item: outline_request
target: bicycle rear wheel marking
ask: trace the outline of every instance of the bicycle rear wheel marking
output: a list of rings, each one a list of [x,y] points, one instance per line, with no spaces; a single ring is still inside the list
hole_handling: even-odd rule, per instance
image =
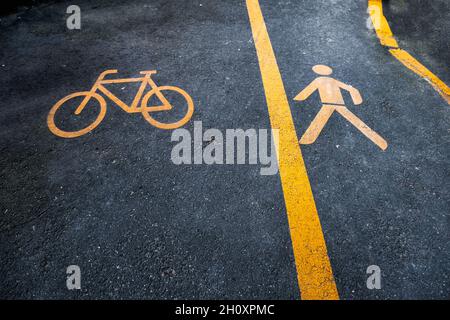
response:
[[[180,120],[176,122],[172,123],[163,123],[156,120],[149,114],[153,111],[148,111],[147,104],[150,99],[155,93],[155,89],[147,93],[144,97],[141,104],[143,117],[152,125],[160,129],[169,130],[178,128],[182,126],[188,122],[191,118],[193,114],[194,110],[194,106],[192,98],[183,90],[179,88],[171,86],[161,86],[156,90],[162,91],[166,90],[167,91],[174,91],[182,95],[187,102],[188,110],[185,116]]]

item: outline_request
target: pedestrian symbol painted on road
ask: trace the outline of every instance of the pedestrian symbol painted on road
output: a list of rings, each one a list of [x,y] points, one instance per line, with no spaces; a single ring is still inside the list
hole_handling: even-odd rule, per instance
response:
[[[78,92],[69,95],[57,102],[50,111],[47,118],[47,123],[51,132],[56,135],[65,138],[73,138],[81,136],[91,131],[98,126],[105,116],[106,112],[106,100],[96,92],[101,92],[115,103],[127,113],[142,113],[143,117],[151,124],[156,127],[162,129],[175,129],[180,127],[187,123],[191,118],[194,111],[194,105],[191,97],[183,90],[177,87],[171,86],[158,86],[150,77],[158,71],[155,70],[139,72],[145,76],[137,78],[115,79],[104,80],[106,75],[117,73],[117,70],[107,70],[100,74],[100,75],[90,91]],[[89,125],[81,130],[71,131],[64,131],[57,127],[55,123],[55,114],[66,102],[78,97],[83,98],[79,106],[76,108],[74,113],[78,116],[83,111],[90,101],[95,100],[99,103],[100,111],[96,119]],[[175,122],[163,122],[154,118],[151,113],[164,111],[168,111],[174,108],[163,92],[173,92],[179,95],[187,105],[187,110],[182,118]],[[141,84],[130,106],[126,104],[104,86],[106,84],[131,83],[137,83]],[[149,101],[155,96],[160,100],[161,105],[152,106],[148,106]],[[151,90],[142,98],[146,86],[150,86]]]
[[[370,140],[383,150],[386,150],[388,145],[386,141],[349,110],[345,105],[341,90],[345,90],[349,92],[354,104],[357,105],[361,104],[363,100],[359,91],[353,87],[328,76],[332,74],[332,69],[324,65],[317,65],[312,68],[315,73],[321,75],[312,82],[295,97],[294,100],[301,101],[305,100],[314,92],[318,89],[322,104],[322,107],[300,140],[301,144],[313,144],[331,116],[335,111],[339,113],[365,135]]]

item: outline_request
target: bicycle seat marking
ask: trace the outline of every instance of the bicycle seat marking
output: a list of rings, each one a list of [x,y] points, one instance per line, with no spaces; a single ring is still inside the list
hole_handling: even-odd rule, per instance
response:
[[[79,137],[91,131],[97,127],[105,117],[107,108],[106,102],[103,96],[97,92],[100,92],[107,97],[127,113],[142,113],[143,117],[152,125],[158,128],[168,130],[179,128],[187,123],[191,118],[194,111],[194,104],[192,98],[183,90],[174,86],[158,86],[150,77],[158,72],[156,70],[144,71],[139,72],[144,76],[137,78],[109,79],[105,80],[105,76],[109,74],[114,74],[118,72],[117,70],[105,70],[97,79],[90,91],[75,92],[59,100],[51,109],[47,118],[47,123],[50,131],[57,136],[64,138],[74,138]],[[92,99],[97,100],[100,106],[100,112],[94,121],[89,125],[77,131],[64,131],[57,127],[55,123],[55,115],[63,106],[67,101],[80,97],[85,97],[76,109],[74,113],[78,117]],[[175,92],[185,100],[187,105],[187,111],[183,118],[175,122],[168,123],[159,121],[152,117],[152,113],[166,111],[173,109],[174,107],[165,96],[163,92],[168,92],[170,91]],[[104,86],[106,84],[131,83],[137,83],[141,84],[131,104],[127,105]],[[149,102],[154,95],[163,103],[161,105],[155,106],[148,106]],[[144,91],[149,85],[151,89],[144,96]]]

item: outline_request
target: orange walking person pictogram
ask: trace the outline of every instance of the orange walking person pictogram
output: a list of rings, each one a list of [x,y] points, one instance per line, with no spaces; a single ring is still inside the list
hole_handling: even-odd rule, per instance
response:
[[[301,101],[305,100],[314,92],[318,89],[322,104],[322,107],[300,140],[301,144],[313,144],[331,116],[335,111],[339,113],[374,143],[383,150],[387,149],[388,143],[381,136],[371,129],[345,106],[344,100],[341,91],[343,89],[349,92],[355,105],[361,104],[363,100],[359,91],[355,88],[349,85],[343,83],[333,78],[327,76],[332,74],[332,69],[324,65],[317,65],[312,68],[315,73],[321,75],[312,82],[294,98],[294,100]]]

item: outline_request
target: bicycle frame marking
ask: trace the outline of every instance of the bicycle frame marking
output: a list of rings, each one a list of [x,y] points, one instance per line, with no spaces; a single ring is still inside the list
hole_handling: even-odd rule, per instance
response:
[[[104,77],[108,74],[117,72],[117,70],[108,70],[103,72],[92,87],[91,92],[94,93],[98,90],[102,92],[106,96],[123,110],[128,113],[137,113],[142,112],[142,107],[138,106],[148,84],[163,103],[161,106],[154,106],[145,108],[149,111],[163,111],[172,109],[172,107],[165,97],[160,92],[156,83],[151,79],[151,75],[157,72],[153,71],[145,71],[140,73],[145,74],[145,77],[135,78],[109,79],[105,81]],[[129,106],[120,99],[104,86],[104,84],[134,83],[135,82],[142,82],[136,95],[131,104]],[[76,110],[75,114],[80,114],[89,101],[92,96],[87,96]]]

